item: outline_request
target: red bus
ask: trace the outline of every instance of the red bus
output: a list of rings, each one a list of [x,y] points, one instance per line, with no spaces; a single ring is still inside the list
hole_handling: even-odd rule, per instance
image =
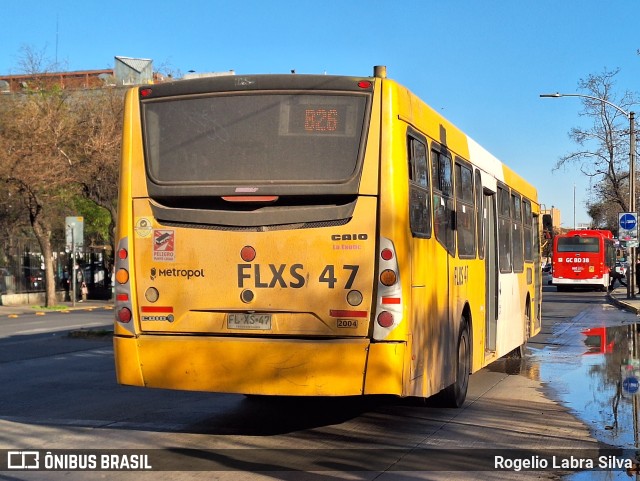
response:
[[[616,251],[612,232],[607,230],[574,230],[564,234],[555,236],[553,243],[553,265],[552,284],[556,286],[559,291],[579,287],[591,287],[606,291],[610,282],[610,273],[615,267]]]

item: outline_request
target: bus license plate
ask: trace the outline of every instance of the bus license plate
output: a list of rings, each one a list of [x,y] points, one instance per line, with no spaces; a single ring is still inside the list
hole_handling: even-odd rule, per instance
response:
[[[252,313],[248,314],[242,313],[229,313],[227,316],[227,329],[270,330],[271,328],[271,314],[264,314]]]

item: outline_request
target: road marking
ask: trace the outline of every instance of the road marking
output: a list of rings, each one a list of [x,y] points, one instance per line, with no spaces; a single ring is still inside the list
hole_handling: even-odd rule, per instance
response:
[[[11,334],[14,335],[31,334],[63,331],[77,329],[84,329],[100,327],[111,327],[111,324],[105,324],[103,320],[102,322],[94,324],[90,324],[84,323],[85,324],[68,325],[43,328],[31,329],[21,331],[17,331]]]

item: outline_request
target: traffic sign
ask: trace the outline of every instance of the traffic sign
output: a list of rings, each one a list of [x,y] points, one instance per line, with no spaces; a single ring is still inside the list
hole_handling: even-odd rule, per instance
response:
[[[633,212],[626,212],[624,213],[619,213],[619,229],[618,238],[621,240],[633,243],[637,242],[638,238],[638,222],[637,213]],[[628,245],[628,247],[633,247],[633,245]]]
[[[637,219],[635,213],[624,213],[620,215],[619,222],[621,228],[627,230],[631,230],[635,228],[637,224]]]
[[[66,233],[66,246],[68,251],[70,251],[84,245],[84,239],[83,232],[84,220],[82,216],[75,216],[73,217],[65,217]]]
[[[624,391],[629,392],[627,393],[633,394],[637,393],[639,388],[639,382],[638,378],[631,376],[626,378],[623,381],[623,387]]]

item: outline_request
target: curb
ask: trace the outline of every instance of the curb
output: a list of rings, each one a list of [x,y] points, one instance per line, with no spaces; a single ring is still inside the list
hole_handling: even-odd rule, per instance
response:
[[[608,300],[615,306],[633,313],[637,315],[640,314],[640,307],[634,306],[627,302],[620,300],[610,291],[607,295]]]
[[[32,307],[33,306],[0,306],[0,318],[6,317],[13,318],[19,317],[21,315],[30,314],[39,316],[43,316],[48,314],[67,313],[74,311],[91,311],[99,309],[108,310],[113,310],[113,303],[109,302],[90,302],[88,303],[77,304],[75,307],[70,305],[63,309],[51,309],[51,310]]]

